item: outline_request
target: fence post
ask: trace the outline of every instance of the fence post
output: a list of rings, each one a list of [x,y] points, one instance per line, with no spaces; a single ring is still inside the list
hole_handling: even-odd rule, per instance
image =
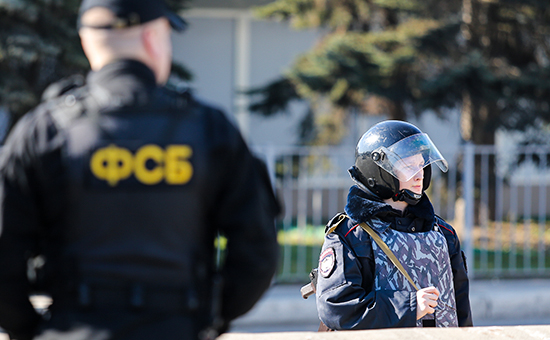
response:
[[[463,246],[466,256],[470,279],[473,279],[475,275],[474,262],[473,226],[474,224],[475,203],[474,190],[475,184],[474,180],[475,172],[475,145],[468,143],[464,147],[464,158],[463,181],[463,188],[465,205],[464,228],[464,233]]]

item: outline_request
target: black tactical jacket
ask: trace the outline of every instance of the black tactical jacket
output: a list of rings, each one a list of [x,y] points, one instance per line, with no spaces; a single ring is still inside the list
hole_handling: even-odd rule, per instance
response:
[[[45,102],[20,120],[3,147],[0,164],[0,326],[22,339],[30,338],[38,326],[47,327],[27,299],[33,288],[27,276],[27,259],[40,254],[46,261],[38,279],[39,288],[53,297],[52,321],[56,312],[91,305],[98,314],[103,307],[98,296],[107,291],[121,290],[111,302],[118,309],[115,299],[129,299],[145,311],[148,307],[148,296],[174,291],[173,301],[181,300],[182,312],[195,319],[196,329],[206,327],[216,306],[224,323],[248,311],[268,287],[276,268],[277,250],[274,217],[278,210],[264,165],[250,153],[239,132],[220,111],[197,102],[190,96],[156,86],[153,71],[137,61],[126,60],[113,63],[89,75],[85,86],[70,90]],[[222,269],[216,270],[214,245],[219,232],[227,238]],[[217,277],[224,284],[218,299],[212,298]]]

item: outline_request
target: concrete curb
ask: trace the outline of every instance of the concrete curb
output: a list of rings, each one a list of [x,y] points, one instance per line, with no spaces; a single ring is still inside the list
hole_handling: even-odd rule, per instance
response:
[[[228,333],[218,338],[220,340],[345,340],[361,340],[365,339],[374,340],[430,340],[435,339],[458,340],[470,340],[474,339],[495,340],[545,340],[550,339],[550,326],[511,326],[507,327],[480,327],[458,328],[411,328],[356,331],[325,332],[321,333],[307,332],[268,333],[258,334]]]

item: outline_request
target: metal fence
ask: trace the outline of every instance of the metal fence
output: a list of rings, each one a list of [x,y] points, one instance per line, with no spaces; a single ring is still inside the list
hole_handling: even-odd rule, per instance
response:
[[[550,229],[547,215],[550,208],[550,146],[529,146],[503,152],[492,146],[465,145],[453,156],[446,156],[451,166],[448,173],[433,171],[432,183],[427,193],[434,206],[436,213],[453,225],[459,234],[463,248],[467,256],[470,276],[474,278],[493,278],[550,276]],[[256,148],[259,155],[264,157],[277,192],[284,205],[284,213],[278,222],[281,257],[278,280],[304,282],[310,269],[316,267],[324,233],[324,226],[329,219],[344,208],[349,188],[353,183],[347,173],[354,160],[353,148],[310,147]]]

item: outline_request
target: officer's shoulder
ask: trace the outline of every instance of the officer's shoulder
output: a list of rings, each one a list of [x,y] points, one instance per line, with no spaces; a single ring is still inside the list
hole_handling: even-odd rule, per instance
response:
[[[73,75],[62,79],[49,85],[43,92],[42,97],[42,102],[46,102],[53,99],[58,98],[68,93],[84,86],[85,82],[85,78],[81,75]]]
[[[55,115],[64,116],[63,110],[57,113],[57,108],[60,104],[63,96],[60,97],[54,97],[42,102],[21,117],[16,123],[7,138],[3,148],[3,153],[6,153],[9,147],[11,153],[23,153],[35,148],[38,144],[43,145],[55,135],[51,133],[51,127],[55,126],[60,128]]]
[[[221,107],[202,98],[194,96],[193,102],[196,107],[200,108],[201,112],[208,115],[213,119],[221,120],[225,121],[229,121],[229,117],[226,113]]]
[[[194,92],[194,90],[185,83],[180,83],[176,84],[172,83],[168,83],[163,88],[165,94],[178,100],[182,100],[194,108],[194,111],[200,114],[214,116],[226,116],[222,109],[213,104],[209,103],[203,99],[198,97]]]
[[[207,123],[208,131],[216,140],[222,141],[232,140],[237,141],[241,139],[239,129],[235,118],[228,115],[226,111],[217,105],[207,101],[205,99],[194,97],[194,106],[199,113],[200,113]]]
[[[341,213],[338,213],[333,217],[329,220],[325,227],[325,235],[329,235],[333,233],[341,234],[342,232],[346,233],[347,231],[350,219],[345,213],[339,212]]]
[[[437,215],[435,215],[435,221],[439,229],[445,234],[453,237],[457,237],[457,234],[455,229],[446,221],[441,217]]]
[[[43,91],[40,103],[35,107],[24,115],[17,123],[13,130],[19,129],[23,131],[22,136],[29,136],[33,134],[30,132],[44,125],[39,122],[44,122],[45,117],[52,117],[56,124],[56,114],[52,114],[52,112],[56,112],[59,108],[66,106],[76,99],[74,96],[67,100],[67,96],[72,96],[72,93],[81,92],[80,89],[84,88],[84,77],[80,75],[72,75],[74,76],[67,77],[51,84]]]
[[[196,103],[193,93],[192,89],[185,83],[167,83],[166,85],[160,88],[162,94],[166,96],[176,100],[177,106],[179,107],[184,106],[180,104],[188,105]]]
[[[76,86],[68,87],[64,90],[56,93],[58,96],[49,98],[42,102],[43,110],[51,116],[54,124],[56,125],[58,129],[63,129],[70,125],[72,121],[81,116],[89,109],[91,101],[91,95],[88,87],[84,84]]]

